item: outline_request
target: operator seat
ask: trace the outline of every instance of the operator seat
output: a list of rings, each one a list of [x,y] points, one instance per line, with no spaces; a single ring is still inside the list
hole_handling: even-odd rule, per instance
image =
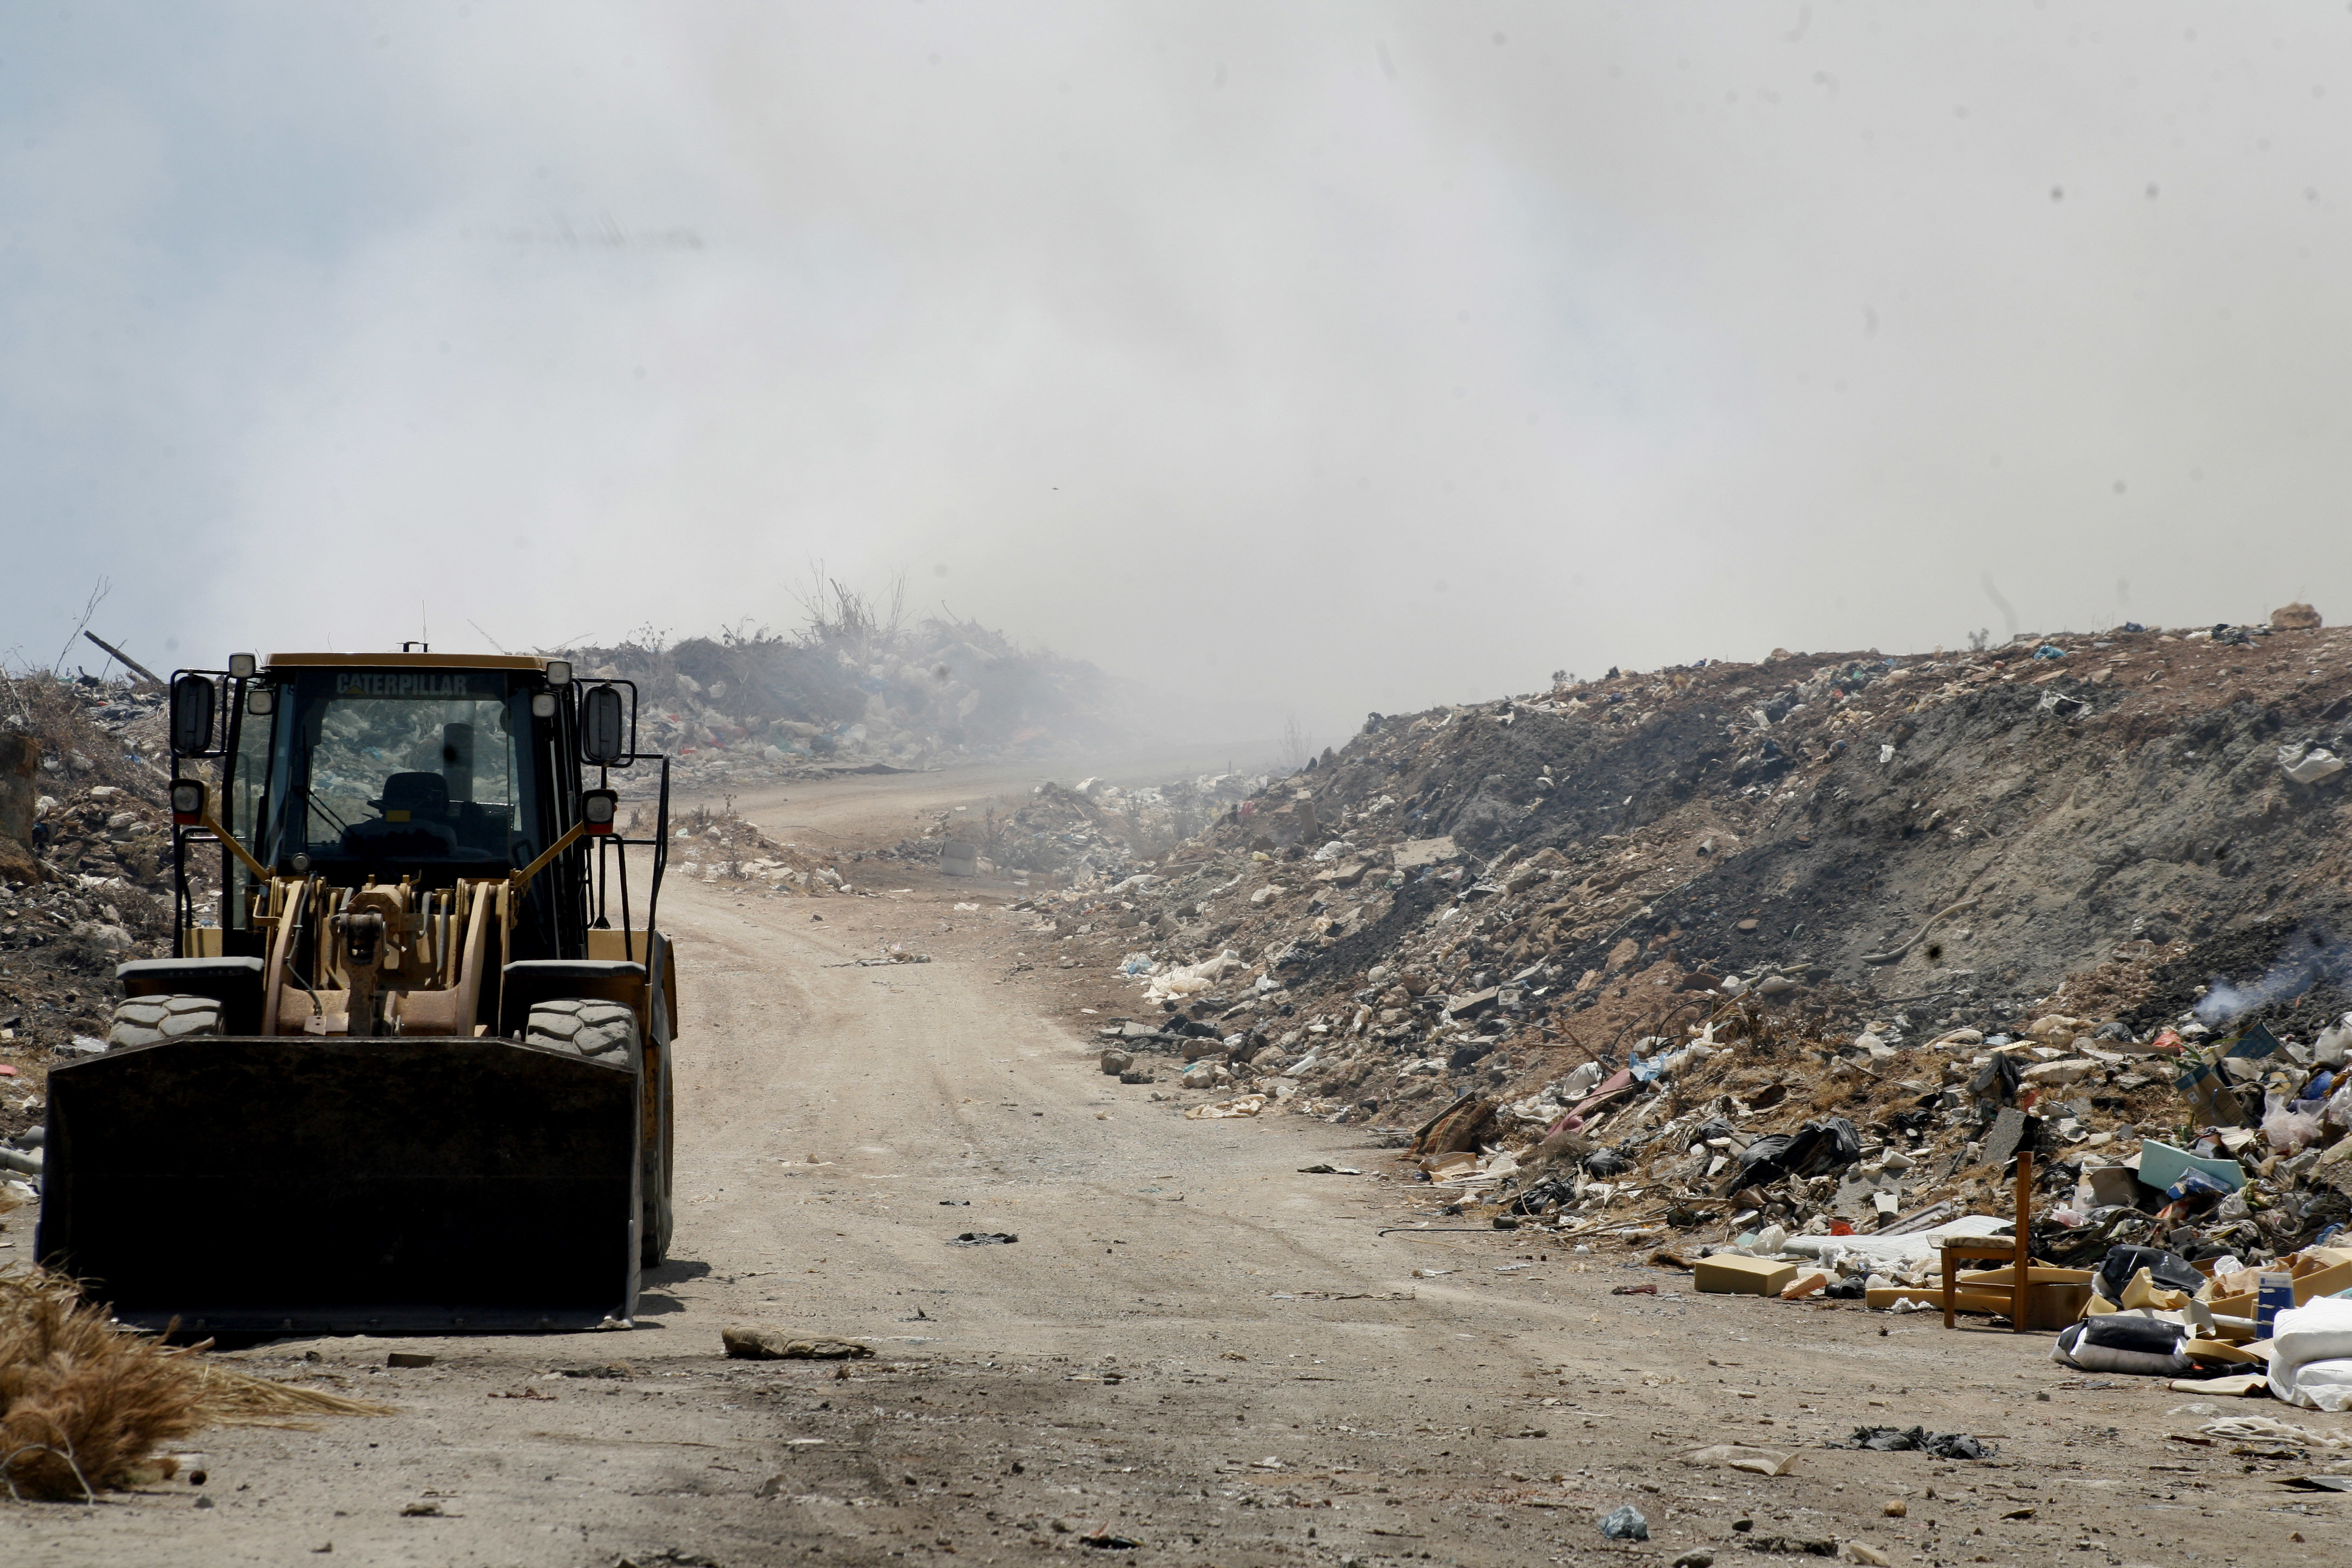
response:
[[[385,778],[382,797],[367,804],[383,814],[381,818],[355,824],[342,834],[344,853],[356,857],[384,858],[448,858],[457,849],[457,835],[448,822],[448,787],[440,773],[417,771],[392,773]]]

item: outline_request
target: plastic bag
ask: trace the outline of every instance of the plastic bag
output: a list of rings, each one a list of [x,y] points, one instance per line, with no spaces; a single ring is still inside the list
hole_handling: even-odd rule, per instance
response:
[[[1630,1503],[1621,1505],[1598,1521],[1600,1530],[1605,1538],[1612,1540],[1649,1540],[1649,1530],[1644,1516]]]
[[[2149,1269],[2152,1283],[2157,1289],[2194,1293],[2205,1283],[2205,1277],[2183,1257],[2162,1248],[2127,1245],[2110,1247],[2093,1279],[2094,1290],[2110,1303],[2120,1303],[2124,1289],[2141,1268]]]
[[[1860,1138],[1853,1123],[1846,1118],[1839,1117],[1806,1121],[1796,1134],[1778,1134],[1760,1139],[1741,1153],[1740,1170],[1728,1192],[1750,1185],[1768,1185],[1787,1174],[1813,1175],[1843,1169],[1860,1158]]]
[[[2304,1108],[2306,1102],[2292,1101],[2265,1115],[2261,1130],[2273,1149],[2282,1153],[2292,1154],[2319,1141],[2323,1134],[2321,1117],[2312,1109]]]

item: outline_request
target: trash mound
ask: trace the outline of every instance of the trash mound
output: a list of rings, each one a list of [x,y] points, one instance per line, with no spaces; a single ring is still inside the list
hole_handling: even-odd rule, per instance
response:
[[[715,806],[703,803],[672,818],[669,874],[694,878],[707,884],[744,884],[749,889],[786,896],[828,897],[875,891],[859,885],[865,879],[855,868],[869,860],[887,861],[898,858],[892,850],[842,852],[771,837],[739,814],[730,795]],[[650,830],[651,807],[636,805],[625,830],[632,835]]]
[[[992,808],[977,818],[940,812],[919,837],[902,840],[895,848],[905,858],[936,863],[948,874],[972,875],[999,870],[1024,882],[1033,876],[1081,890],[1124,885],[1140,873],[1146,888],[1160,879],[1154,860],[1208,827],[1219,816],[1265,785],[1267,778],[1234,773],[1205,775],[1128,790],[1100,778],[1087,778],[1067,786],[1051,781],[1035,786],[1029,799],[1008,812]]]
[[[1288,1110],[1424,1130],[1423,1156],[1458,1162],[1427,1173],[1471,1207],[1691,1247],[1778,1230],[1916,1239],[1877,1249],[1853,1244],[1817,1289],[1906,1279],[1928,1235],[1970,1215],[1995,1224],[2010,1211],[2006,1116],[2048,1130],[2036,1172],[2037,1257],[2095,1261],[2109,1246],[2148,1240],[2210,1258],[2261,1259],[2315,1243],[2342,1223],[2339,1018],[2352,1010],[2344,851],[2334,832],[2341,765],[2352,754],[2352,677],[2345,635],[2305,626],[2032,636],[2006,646],[1895,659],[1870,652],[1701,663],[1415,715],[1370,716],[1362,733],[1224,810],[1207,829],[1117,881],[1041,897],[1038,926],[1106,954],[1134,984],[1136,1017],[1105,1030],[1121,1076],[1154,1077],[1154,1054],[1181,1056],[1181,1087],[1264,1093]],[[2242,1173],[2215,1189],[2140,1181],[2163,1147]],[[1483,1123],[1433,1150],[1425,1120],[1451,1107],[1483,1106]]]
[[[171,844],[165,799],[167,757],[161,687],[152,682],[107,681],[85,675],[69,679],[45,673],[0,677],[0,1141],[12,1138],[40,1121],[47,1063],[81,1040],[102,1045],[113,997],[112,969],[121,961],[165,955],[171,940]],[[203,916],[212,910],[217,866],[193,866],[190,889]],[[0,1154],[0,1182],[22,1177],[24,1170]]]
[[[1069,747],[1113,742],[1130,734],[1129,691],[1094,666],[1017,645],[1003,634],[967,621],[934,617],[907,626],[845,594],[828,594],[797,635],[735,631],[669,644],[658,638],[566,650],[587,679],[626,679],[639,687],[639,746],[672,755],[674,779],[691,784],[934,768],[958,763],[1050,755]]]
[[[156,1452],[163,1446],[214,1423],[276,1423],[315,1415],[389,1414],[388,1407],[314,1390],[275,1384],[205,1361],[197,1349],[176,1349],[114,1324],[104,1308],[83,1302],[70,1281],[43,1270],[0,1274],[0,1481],[17,1499],[87,1500],[102,1489],[139,1484],[172,1473],[172,1462]]]
[[[0,734],[26,734],[40,744],[37,783],[45,793],[64,794],[107,784],[161,805],[169,782],[164,688],[146,679],[108,679],[80,672],[71,678],[37,670],[27,674],[0,674]]]

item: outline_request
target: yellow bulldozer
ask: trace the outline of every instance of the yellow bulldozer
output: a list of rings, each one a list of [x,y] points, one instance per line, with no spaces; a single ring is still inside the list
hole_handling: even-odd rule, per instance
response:
[[[175,671],[170,689],[176,955],[125,963],[107,1049],[51,1071],[37,1252],[131,1323],[208,1335],[569,1331],[628,1323],[645,1269],[661,1262],[670,1241],[675,961],[656,922],[668,835],[668,759],[635,752],[635,688],[625,680],[581,681],[562,659],[441,656],[410,646],[398,654],[233,656],[226,669]],[[659,764],[651,835],[633,839],[620,826],[612,773]],[[632,923],[630,848],[645,859],[643,923]]]

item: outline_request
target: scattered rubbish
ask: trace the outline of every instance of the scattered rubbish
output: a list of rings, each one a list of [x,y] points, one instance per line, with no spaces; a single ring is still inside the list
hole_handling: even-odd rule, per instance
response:
[[[2347,763],[2325,747],[2305,748],[2299,746],[2280,747],[2279,756],[2282,769],[2287,778],[2299,784],[2315,784],[2343,772]]]
[[[1885,1452],[1923,1451],[1935,1458],[1972,1461],[1994,1458],[1998,1447],[1964,1433],[1930,1433],[1918,1426],[1906,1429],[1881,1426],[1857,1428],[1846,1443],[1828,1443],[1823,1446]]]
[[[437,1358],[433,1353],[412,1352],[392,1352],[387,1354],[386,1365],[393,1368],[420,1368],[432,1366]]]
[[[2171,1392],[2195,1394],[2216,1397],[2269,1397],[2268,1373],[2264,1373],[2203,1378],[2183,1378],[2171,1380],[2167,1385]]]
[[[1298,1173],[1325,1174],[1333,1174],[1355,1176],[1366,1173],[1361,1170],[1354,1167],[1338,1166],[1327,1163],[1299,1168]]]
[[[2199,1429],[2207,1436],[2234,1439],[2272,1441],[2327,1448],[2352,1448],[2352,1430],[2334,1430],[2315,1428],[2266,1416],[2231,1416],[2212,1421]]]
[[[753,1325],[736,1325],[721,1328],[721,1338],[726,1356],[730,1359],[764,1360],[843,1360],[869,1358],[875,1353],[872,1347],[858,1342],[836,1338],[793,1337],[782,1331]]]
[[[2335,1413],[2352,1408],[2352,1299],[2328,1295],[2278,1313],[2270,1349],[2268,1381],[2273,1396],[2285,1403]]]
[[[417,1500],[405,1503],[399,1511],[404,1518],[444,1517],[444,1511],[440,1502],[434,1500]]]
[[[1794,1463],[1794,1454],[1733,1444],[1717,1444],[1690,1451],[1681,1457],[1684,1463],[1697,1466],[1721,1467],[1767,1476],[1777,1477],[1789,1474]]]
[[[1141,1544],[1133,1539],[1109,1532],[1106,1528],[1090,1533],[1082,1534],[1077,1537],[1079,1544],[1089,1548],[1110,1550],[1135,1550]]]
[[[2192,1363],[2181,1349],[2188,1331],[2183,1325],[2123,1312],[2084,1319],[2061,1331],[2053,1345],[2052,1359],[2081,1370],[2179,1378],[2189,1371]]]
[[[1649,1528],[1645,1518],[1633,1504],[1622,1504],[1597,1521],[1601,1532],[1606,1539],[1645,1541],[1649,1539]]]
[[[2126,1245],[2111,1247],[2093,1277],[2094,1290],[2105,1301],[2133,1308],[2151,1304],[2147,1300],[2126,1300],[2136,1280],[2143,1296],[2149,1291],[2194,1292],[2205,1283],[2205,1276],[2184,1258],[2164,1248]]]
[[[1797,1265],[1774,1258],[1719,1253],[1699,1259],[1694,1267],[1694,1287],[1700,1292],[1765,1295],[1777,1295],[1797,1277]]]
[[[2255,1331],[2258,1338],[2268,1340],[2274,1337],[2276,1318],[2284,1310],[2292,1310],[2297,1302],[2293,1274],[2287,1272],[2264,1270],[2258,1273]]]
[[[1011,1233],[964,1232],[949,1241],[947,1245],[968,1247],[976,1246],[1010,1245],[1018,1242],[1018,1237]]]
[[[1252,1117],[1260,1113],[1269,1101],[1269,1097],[1262,1094],[1249,1094],[1221,1101],[1192,1106],[1183,1113],[1186,1120],[1206,1120]]]
[[[2160,1141],[2151,1139],[2141,1142],[2137,1178],[2141,1184],[2159,1191],[2176,1186],[2186,1173],[2193,1171],[2204,1174],[2231,1191],[2244,1185],[2245,1172],[2234,1159],[2200,1158]]]

